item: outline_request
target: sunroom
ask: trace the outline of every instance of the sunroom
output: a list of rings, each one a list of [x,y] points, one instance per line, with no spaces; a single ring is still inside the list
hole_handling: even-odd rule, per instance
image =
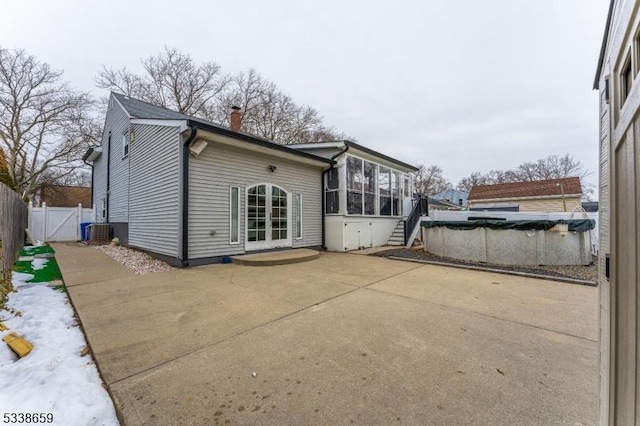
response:
[[[345,251],[385,245],[399,228],[404,229],[403,219],[410,213],[413,204],[412,195],[412,174],[417,168],[349,141],[331,143],[306,144],[297,148],[336,160],[335,166],[325,172],[324,182],[325,186],[325,244],[328,249],[334,251]]]

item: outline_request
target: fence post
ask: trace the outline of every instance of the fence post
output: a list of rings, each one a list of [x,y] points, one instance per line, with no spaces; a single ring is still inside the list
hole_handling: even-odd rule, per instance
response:
[[[41,204],[42,218],[42,242],[46,242],[47,238],[47,219],[48,215],[46,202],[42,202]]]
[[[80,241],[82,240],[81,230],[80,228],[82,221],[82,205],[80,202],[77,207],[76,214],[76,224],[77,240]]]
[[[29,201],[28,206],[28,222],[27,224],[29,229],[32,230],[33,230],[33,205],[32,201]]]

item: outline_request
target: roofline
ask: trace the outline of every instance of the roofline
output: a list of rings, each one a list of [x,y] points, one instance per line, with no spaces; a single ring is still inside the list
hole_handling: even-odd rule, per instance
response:
[[[336,161],[311,154],[301,151],[264,139],[253,136],[246,133],[238,132],[225,128],[207,124],[202,122],[189,119],[187,119],[187,125],[213,133],[237,139],[259,146],[275,150],[317,161],[330,165],[334,165]]]
[[[476,198],[466,200],[469,202],[499,202],[524,200],[528,200],[551,199],[574,198],[578,197],[582,197],[583,193],[576,193],[574,194],[557,194],[549,195],[527,196],[510,197],[498,198]]]
[[[386,155],[361,145],[355,142],[346,139],[339,141],[316,142],[310,143],[300,143],[292,144],[298,149],[302,149],[306,148],[310,149],[333,148],[337,148],[341,145],[347,146],[354,148],[363,152],[383,159],[390,162],[408,169],[414,172],[419,170],[419,168]]]
[[[377,156],[386,160],[387,161],[400,165],[414,172],[418,172],[419,168],[409,164],[393,158],[381,153],[363,146],[355,142],[347,140],[344,140],[345,145],[346,145],[371,155]]]
[[[324,148],[338,148],[344,145],[344,140],[338,141],[330,141],[320,142],[298,143],[288,144],[288,146],[295,148],[321,149]]]
[[[83,162],[86,162],[87,160],[96,149],[96,148],[100,148],[102,146],[92,146],[90,147],[89,147],[83,156],[82,159]],[[95,161],[93,160],[88,160],[91,161]]]
[[[599,90],[599,82],[602,69],[604,62],[605,55],[607,42],[610,30],[612,14],[615,0],[610,0],[610,4],[606,22],[604,34],[599,56],[596,74],[595,76],[593,90]]]
[[[128,95],[123,94],[111,91],[111,96],[120,107],[130,119],[135,118],[125,107],[120,101],[117,97],[117,95],[128,97]]]

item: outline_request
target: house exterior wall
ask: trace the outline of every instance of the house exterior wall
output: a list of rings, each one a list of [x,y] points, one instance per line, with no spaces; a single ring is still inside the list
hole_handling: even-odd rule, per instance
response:
[[[326,246],[329,251],[342,252],[364,248],[382,246],[387,244],[390,237],[401,218],[397,217],[371,217],[328,215],[325,218],[325,242]]]
[[[129,147],[129,157],[131,166],[129,174],[128,209],[128,242],[131,246],[172,257],[178,258],[180,248],[179,239],[180,195],[180,136],[178,127],[134,124],[133,126],[135,137]]]
[[[640,227],[638,223],[640,212],[640,121],[638,114],[640,107],[640,83],[637,72],[640,67],[640,14],[638,1],[612,1],[609,31],[605,43],[604,60],[601,68],[597,87],[600,92],[600,237],[601,249],[599,253],[600,313],[600,393],[599,424],[620,425],[636,424],[640,418],[640,368],[638,364],[640,343],[639,319],[640,315],[640,252],[638,244],[640,240]],[[630,57],[631,61],[632,86],[625,99],[623,95],[623,69]],[[610,278],[605,277],[607,254],[610,254]],[[609,102],[604,101],[609,78]]]
[[[317,246],[322,245],[322,188],[321,184],[322,168],[306,165],[209,141],[207,146],[200,155],[189,159],[189,259],[197,259],[245,253],[246,235],[246,187],[260,183],[271,183],[279,186],[291,193],[293,200],[296,194],[302,194],[302,239],[291,238],[293,248]],[[240,190],[240,242],[235,244],[230,243],[230,190],[231,186],[238,186]],[[292,210],[290,232],[294,232],[295,220],[295,209],[290,205]],[[268,165],[275,165],[276,169],[273,173],[268,170]]]
[[[610,309],[610,284],[609,279],[606,275],[606,260],[611,251],[610,244],[610,174],[609,161],[610,139],[610,109],[606,99],[605,90],[600,90],[599,97],[600,126],[599,145],[600,152],[599,159],[599,200],[598,213],[599,231],[598,240],[599,244],[598,259],[599,311],[600,322],[599,327],[599,362],[600,366],[599,377],[599,392],[600,396],[599,419],[598,425],[608,425],[609,408],[608,410],[609,381]],[[605,88],[604,72],[600,80],[599,87]]]
[[[108,214],[109,222],[127,222],[128,218],[129,157],[122,157],[122,134],[129,129],[130,122],[127,114],[115,100],[110,98],[101,145],[102,153],[94,163],[94,174],[93,199],[97,209],[97,222],[102,223],[107,221]],[[107,200],[107,167],[109,152],[111,156],[110,167],[110,187],[109,202],[107,208],[109,213],[103,215],[102,203]],[[111,142],[109,145],[109,135]]]
[[[468,200],[469,209],[478,204],[483,204],[505,202],[518,204],[518,211],[523,212],[563,212],[564,208],[563,199],[555,197],[553,198],[542,198],[520,199],[502,199],[480,200]],[[581,197],[565,197],[566,209],[567,212],[577,211],[581,211]]]
[[[543,199],[521,200],[517,201],[519,206],[519,211],[524,212],[536,211],[549,212],[563,212],[564,210],[563,200],[560,198],[553,198],[551,199]],[[565,197],[566,209],[569,212],[576,211],[580,211],[581,207],[581,197]]]

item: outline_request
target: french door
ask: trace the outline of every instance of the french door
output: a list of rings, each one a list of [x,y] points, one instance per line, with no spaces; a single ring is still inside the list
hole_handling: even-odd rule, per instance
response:
[[[291,246],[292,242],[290,225],[291,221],[291,194],[277,185],[267,183],[252,186],[247,188],[246,213],[246,250],[249,251]]]

